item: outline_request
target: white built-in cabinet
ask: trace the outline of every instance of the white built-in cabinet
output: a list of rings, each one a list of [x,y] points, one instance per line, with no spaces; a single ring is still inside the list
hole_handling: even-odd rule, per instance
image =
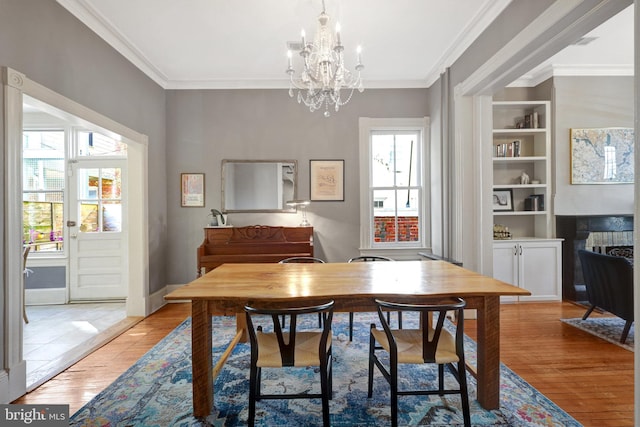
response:
[[[517,298],[521,301],[556,301],[561,299],[561,247],[562,241],[558,239],[543,239],[519,240],[513,239],[502,241],[495,241],[493,253],[493,274],[495,278],[525,289],[531,292],[531,296],[519,297],[503,297],[503,301],[513,301]]]
[[[531,291],[531,296],[518,298],[521,300],[535,300],[540,301],[561,299],[561,239],[552,239],[550,105],[550,101],[495,101],[493,105],[492,171],[493,223],[509,233],[494,234],[493,257],[493,277]],[[502,301],[512,301],[516,297],[505,297]],[[522,181],[523,174],[528,177],[528,181]]]

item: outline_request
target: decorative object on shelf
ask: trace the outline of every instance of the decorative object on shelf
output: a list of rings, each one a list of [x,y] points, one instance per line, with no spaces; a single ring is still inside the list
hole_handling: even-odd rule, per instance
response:
[[[226,215],[222,214],[223,213],[216,209],[211,209],[210,212],[209,216],[212,217],[212,218],[209,225],[212,226],[225,225],[226,223]]]
[[[571,184],[598,184],[613,183],[618,184],[634,182],[634,128],[591,128],[589,129],[571,129]]]
[[[544,204],[544,194],[535,194],[529,196],[524,199],[524,211],[545,211]]]
[[[508,240],[512,238],[511,232],[510,232],[508,227],[500,224],[494,224],[493,227],[493,239],[496,240]]]
[[[536,129],[540,127],[539,118],[538,112],[534,111],[524,115],[525,116],[516,122],[516,128],[521,129]]]
[[[493,211],[513,211],[513,194],[512,189],[493,189]]]
[[[203,207],[205,204],[205,188],[204,173],[181,173],[181,207]]]
[[[310,200],[291,200],[286,202],[287,205],[296,208],[297,211],[298,207],[301,211],[302,213],[302,221],[299,226],[306,227],[307,227],[311,225],[307,219],[306,212],[306,207],[310,204]]]
[[[530,178],[528,174],[524,171],[523,171],[520,177],[520,184],[523,185],[528,185],[530,182]]]
[[[349,102],[356,87],[360,93],[364,91],[361,75],[361,71],[364,67],[361,61],[361,46],[357,47],[357,62],[354,74],[345,67],[343,54],[344,48],[341,41],[339,24],[336,24],[335,36],[329,27],[329,17],[325,11],[325,1],[322,1],[322,13],[319,15],[317,29],[313,42],[307,42],[304,29],[302,30],[301,37],[300,55],[304,61],[303,69],[299,77],[295,77],[295,72],[292,62],[292,44],[289,43],[290,48],[287,53],[288,61],[287,73],[290,77],[289,96],[294,97],[294,89],[298,89],[297,98],[298,103],[303,103],[313,112],[319,109],[324,105],[324,117],[330,117],[329,107],[333,106],[336,112],[344,105]],[[345,99],[340,92],[344,89],[349,92]]]
[[[310,160],[310,195],[311,201],[344,201],[344,160]]]

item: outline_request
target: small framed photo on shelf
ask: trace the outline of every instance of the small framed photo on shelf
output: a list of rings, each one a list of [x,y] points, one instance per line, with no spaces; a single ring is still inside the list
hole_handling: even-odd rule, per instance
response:
[[[344,201],[344,160],[310,160],[310,195],[311,201]]]
[[[513,194],[512,189],[501,189],[493,191],[493,212],[508,211],[513,211]]]
[[[181,207],[205,207],[205,188],[204,173],[181,173]]]

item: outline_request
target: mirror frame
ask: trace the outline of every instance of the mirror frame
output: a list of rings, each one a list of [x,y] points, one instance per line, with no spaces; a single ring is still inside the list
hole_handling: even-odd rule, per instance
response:
[[[274,160],[270,159],[262,160],[248,160],[222,159],[221,176],[221,211],[224,213],[293,213],[297,212],[296,207],[286,207],[282,209],[227,209],[225,199],[225,194],[226,180],[225,175],[226,169],[226,165],[230,163],[291,163],[294,167],[294,172],[293,195],[291,198],[293,200],[297,198],[298,170],[298,164],[297,160],[288,159],[284,160]]]

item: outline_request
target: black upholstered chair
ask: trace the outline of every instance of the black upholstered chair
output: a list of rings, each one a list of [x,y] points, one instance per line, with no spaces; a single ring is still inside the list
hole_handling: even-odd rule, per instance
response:
[[[623,257],[607,255],[585,250],[579,250],[578,253],[585,283],[587,296],[590,306],[584,315],[582,319],[586,320],[596,307],[616,315],[626,321],[620,340],[621,343],[625,343],[631,326],[634,321],[633,264],[627,259]]]
[[[398,396],[407,395],[433,395],[460,394],[465,427],[470,425],[470,413],[464,354],[464,309],[466,302],[459,298],[445,298],[429,304],[402,304],[377,300],[379,318],[383,329],[377,329],[375,324],[371,324],[369,359],[368,397],[372,397],[374,365],[378,368],[390,385],[392,426],[398,426]],[[438,388],[416,390],[398,389],[398,364],[438,364]],[[420,329],[391,329],[384,314],[385,311],[411,311],[420,313]],[[455,311],[457,316],[456,330],[454,335],[444,328],[447,311]],[[459,389],[444,389],[444,369],[445,365],[458,382]],[[377,357],[380,352],[386,352],[389,357],[381,358]],[[413,378],[408,382],[413,384],[417,381]]]
[[[269,309],[246,306],[245,310],[251,346],[251,356],[248,425],[253,426],[255,422],[256,401],[264,399],[322,398],[323,426],[330,426],[329,402],[332,396],[332,338],[331,329],[334,301],[325,304],[305,307]],[[320,377],[321,393],[303,392],[286,394],[282,393],[262,394],[261,389],[261,368],[286,368],[289,367],[318,367]],[[298,315],[317,313],[323,316],[323,329],[302,330],[298,324]],[[281,315],[291,318],[289,328],[286,332],[280,322]],[[254,324],[259,321],[264,322],[265,326]]]
[[[368,255],[366,256],[359,256],[352,258],[348,260],[349,263],[356,262],[366,262],[389,261],[395,261],[389,257],[381,256]],[[349,311],[349,340],[352,341],[353,337],[353,333],[354,313]],[[402,316],[400,312],[398,314],[398,320],[399,328],[402,328]],[[390,322],[390,313],[387,313],[388,317],[388,322]]]

